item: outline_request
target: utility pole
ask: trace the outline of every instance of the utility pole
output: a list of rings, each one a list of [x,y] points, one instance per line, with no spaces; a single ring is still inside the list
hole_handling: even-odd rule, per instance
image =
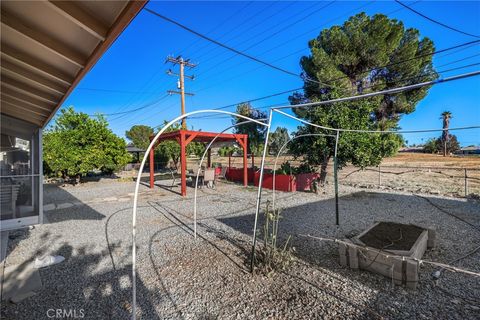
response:
[[[175,57],[168,56],[165,62],[170,62],[175,66],[177,63],[179,66],[179,74],[173,72],[171,69],[167,70],[167,74],[177,76],[179,77],[177,87],[181,91],[168,90],[167,93],[171,95],[172,94],[180,94],[181,98],[181,115],[185,115],[185,95],[193,96],[195,94],[191,93],[185,92],[184,78],[187,78],[193,81],[195,77],[193,75],[189,76],[184,74],[184,70],[185,66],[192,68],[196,67],[196,64],[191,63],[188,59],[184,60],[182,56]],[[187,129],[185,117],[182,121],[182,129],[185,130]]]

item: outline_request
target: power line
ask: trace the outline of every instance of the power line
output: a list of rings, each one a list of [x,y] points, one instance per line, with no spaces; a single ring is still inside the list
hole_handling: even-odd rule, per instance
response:
[[[439,21],[429,17],[412,8],[398,0],[394,0],[396,2],[407,9],[424,18],[430,21],[443,27],[451,30],[465,35],[477,38],[480,38],[480,36],[475,35],[458,29],[447,25]]]
[[[251,26],[243,30],[239,30],[239,28],[234,28],[226,33],[223,34],[217,38],[217,41],[224,36],[229,33],[233,31],[241,31],[224,42],[230,42],[240,36],[247,34],[247,32],[264,23],[273,17],[277,15],[287,8],[296,3],[293,2],[282,8],[277,10],[272,14],[271,14],[266,17],[262,17],[260,22],[258,22]],[[199,60],[205,56],[209,55],[217,49],[219,48],[215,46],[215,47],[208,50],[197,57],[196,59]],[[254,15],[242,21],[241,20],[242,26],[246,24],[246,22],[259,15],[260,14],[256,13]],[[271,7],[277,3],[273,1],[271,4],[261,10],[260,9],[260,13],[265,12]],[[195,52],[197,53],[203,49],[209,47],[213,43],[208,43],[202,47]],[[202,65],[206,64],[203,60]],[[219,57],[216,54],[215,57]]]
[[[309,10],[318,4],[315,4],[288,18],[290,19],[297,16],[305,11],[309,11],[307,15],[303,16],[291,23],[290,23],[276,31],[270,34],[258,41],[252,44],[243,50],[244,51],[251,49],[259,44],[264,43],[268,39],[270,39],[281,32],[286,30],[294,26],[299,23],[304,21],[309,17],[333,4],[336,1],[331,1],[325,5],[312,11]],[[265,35],[265,32],[260,32],[259,34],[249,37],[236,45],[239,46],[250,41],[259,36]],[[220,65],[234,58],[235,58],[236,54],[232,56],[227,58],[218,63],[217,65]],[[215,57],[210,59],[206,61],[209,61],[216,58]],[[253,25],[249,30],[254,28]],[[263,19],[262,23],[265,21]]]
[[[376,71],[380,69],[387,68],[392,66],[401,64],[414,60],[428,56],[433,55],[452,50],[458,48],[473,44],[476,44],[480,42],[480,40],[475,40],[468,42],[464,43],[443,49],[435,51],[434,52],[421,54],[407,59],[391,63],[363,71],[369,73],[373,71]],[[348,76],[343,76],[331,80],[327,80],[328,82],[335,81],[343,79],[348,79]],[[356,79],[356,81],[360,80],[361,79]]]
[[[78,90],[91,91],[106,92],[117,93],[134,94],[153,93],[155,93],[156,92],[138,91],[120,90],[115,89],[99,88],[91,88],[83,87],[79,87],[75,89]]]
[[[357,95],[346,97],[338,98],[330,100],[316,102],[312,102],[295,105],[285,106],[276,109],[294,108],[298,108],[314,106],[318,106],[322,105],[355,100],[372,97],[380,95],[389,94],[393,94],[398,93],[404,91],[411,90],[440,83],[453,81],[471,77],[480,75],[480,71],[476,71],[468,73],[452,76],[447,78],[443,78],[435,80],[418,83],[402,87],[395,88],[378,91],[365,94]]]
[[[304,81],[308,81],[317,83],[331,87],[331,85],[319,83],[320,82],[310,79],[304,78],[300,75],[296,73],[282,68],[252,56],[248,54],[231,47],[211,38],[200,33],[186,26],[155,11],[148,8],[142,9],[162,19],[178,26],[183,29],[196,35],[206,40],[216,44],[239,55],[240,55],[257,62],[267,66],[271,68],[293,76],[298,77],[304,80]]]
[[[320,26],[311,29],[307,31],[297,35],[286,41],[284,41],[277,45],[259,54],[262,55],[272,51],[280,47],[284,46],[288,44],[292,41],[300,37],[310,33],[319,29],[332,22],[344,17],[344,16],[353,12],[357,12],[362,9],[374,3],[373,1],[367,3],[348,11],[329,20],[325,22]],[[261,66],[250,70],[246,72],[243,72],[235,76],[231,76],[226,80],[222,78],[222,83],[226,82],[254,71],[265,66]],[[280,61],[286,58],[306,50],[308,50],[308,46],[301,49],[286,55],[272,61],[275,62]],[[222,70],[226,71],[230,70],[236,66],[237,67],[244,64],[249,61],[244,61],[240,63]],[[199,74],[202,75],[217,68],[217,64],[209,69],[209,71]],[[207,89],[213,87],[213,85],[196,90],[199,92]],[[402,8],[395,10],[396,11],[402,10]],[[203,62],[202,65],[206,65]],[[212,77],[207,77],[208,79]],[[203,80],[206,78],[202,78]]]
[[[138,111],[149,107],[159,102],[165,98],[169,96],[170,95],[165,95],[160,98],[150,102],[140,107],[133,109],[121,112],[109,113],[103,113],[93,114],[89,114],[89,116],[94,116],[98,115],[107,116],[122,115]],[[114,120],[116,119],[111,119]]]
[[[480,62],[474,63],[453,68],[443,70],[439,71],[435,71],[426,73],[412,77],[408,77],[399,79],[391,82],[388,84],[394,84],[421,78],[430,75],[437,73],[441,74],[450,72],[471,67],[480,65]],[[302,87],[294,89],[284,91],[276,93],[261,97],[248,100],[223,106],[222,107],[212,108],[212,110],[224,109],[236,106],[243,103],[247,103],[262,100],[292,92],[297,91],[303,89]],[[374,85],[364,87],[363,89],[368,89],[376,87],[382,84],[372,84]],[[273,106],[265,106],[267,107],[252,108],[258,110],[267,109]],[[453,64],[459,61],[464,60],[462,59],[455,61],[442,65],[444,66]],[[198,118],[209,118],[212,116],[206,115],[201,117],[195,117]]]
[[[219,107],[212,109],[217,110],[226,109],[231,107],[235,107],[240,104],[245,103],[249,103],[266,99],[303,89],[303,87],[293,89],[284,91],[248,100],[238,102]],[[480,42],[480,40],[475,40],[477,41],[473,41],[457,45],[430,53],[425,55],[432,55],[451,50],[461,47],[474,44]],[[415,79],[435,73],[432,72],[430,73],[412,77],[399,79],[391,83],[396,83],[410,80]],[[472,64],[446,70],[438,71],[438,73],[444,73],[477,65],[479,64],[477,63]],[[104,114],[106,115],[125,114],[137,111],[145,108],[151,105],[146,106],[123,112],[111,114]],[[442,65],[440,66],[445,66],[459,62],[478,55],[479,54],[457,60]],[[422,55],[416,57],[397,62],[394,64],[398,64],[422,57],[424,56]],[[380,84],[374,84],[374,85],[365,87],[364,89],[372,88]],[[370,70],[371,71],[382,68],[384,67],[378,67]],[[336,79],[332,80],[326,80],[329,81],[335,81]],[[118,119],[111,119],[113,120],[119,120]],[[256,109],[261,109],[259,108],[253,108]],[[160,98],[163,99],[164,97]]]
[[[229,16],[222,21],[214,27],[210,29],[207,33],[210,33],[218,29],[222,26],[227,22],[231,20],[233,17],[237,15],[252,4],[253,2],[254,1],[250,1],[245,4],[239,9],[234,12]],[[200,40],[201,39],[197,39],[197,40],[191,43],[186,47],[180,51],[178,51],[182,54],[189,49],[197,44]]]

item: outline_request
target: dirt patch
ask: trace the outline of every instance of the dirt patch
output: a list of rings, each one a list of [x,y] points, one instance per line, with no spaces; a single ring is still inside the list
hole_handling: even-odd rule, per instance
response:
[[[381,222],[364,235],[360,237],[360,240],[368,246],[379,249],[398,250],[403,250],[407,251],[410,250],[418,238],[425,229],[416,226],[390,222]]]

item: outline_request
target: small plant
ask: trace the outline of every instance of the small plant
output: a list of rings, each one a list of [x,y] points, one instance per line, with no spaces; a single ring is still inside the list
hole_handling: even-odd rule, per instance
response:
[[[270,203],[268,200],[267,203],[265,212],[264,237],[264,241],[263,246],[259,248],[256,262],[261,270],[267,275],[270,276],[275,270],[285,270],[294,260],[292,253],[295,249],[293,247],[289,247],[289,243],[291,236],[289,236],[283,246],[277,246],[279,221],[281,217],[279,209],[273,210],[270,209]]]

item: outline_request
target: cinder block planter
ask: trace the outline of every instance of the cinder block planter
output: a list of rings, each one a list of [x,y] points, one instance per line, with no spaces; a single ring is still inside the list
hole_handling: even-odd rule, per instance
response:
[[[291,192],[295,192],[297,190],[296,185],[296,181],[295,176],[279,174],[275,175],[275,189],[279,191]],[[273,174],[269,173],[264,173],[262,188],[273,189]],[[255,172],[254,179],[254,185],[257,186],[259,185],[260,172]]]
[[[310,191],[311,189],[311,185],[314,181],[320,177],[320,173],[303,173],[301,174],[297,174],[296,177],[296,187],[297,191]]]
[[[415,289],[418,282],[419,263],[411,258],[421,259],[427,248],[432,248],[435,244],[435,231],[433,230],[410,224],[404,224],[389,222],[378,222],[357,236],[351,239],[339,244],[340,264],[355,269],[362,269],[381,274],[393,280],[394,284],[403,285],[409,288]]]

